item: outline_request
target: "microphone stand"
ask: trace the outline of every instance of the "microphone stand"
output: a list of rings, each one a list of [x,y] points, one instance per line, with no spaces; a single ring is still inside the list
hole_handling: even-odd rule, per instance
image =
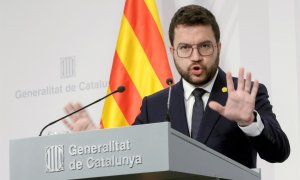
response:
[[[79,109],[69,114],[65,115],[65,116],[54,121],[50,123],[43,127],[44,128],[40,131],[39,136],[41,136],[44,130],[51,125],[57,123],[57,122],[62,120],[82,110],[102,100],[113,94],[118,93],[116,92],[121,92],[125,91],[125,87],[123,86],[119,86],[117,90],[114,91],[99,99]]]
[[[167,103],[167,108],[166,121],[169,122],[171,121],[170,116],[170,105],[171,93],[173,80],[170,78],[169,77],[166,81],[166,82],[169,86],[168,96]]]

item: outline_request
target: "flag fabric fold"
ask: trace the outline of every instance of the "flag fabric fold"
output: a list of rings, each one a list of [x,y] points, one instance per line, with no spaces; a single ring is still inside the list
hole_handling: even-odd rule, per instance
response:
[[[127,89],[122,93],[117,93],[105,100],[101,120],[100,127],[107,128],[126,126],[131,125],[140,111],[141,102],[143,97],[149,95],[167,87],[166,79],[172,77],[172,74],[169,65],[158,13],[155,0],[126,0],[118,39],[115,52],[107,93],[114,91],[120,85],[124,85]]]

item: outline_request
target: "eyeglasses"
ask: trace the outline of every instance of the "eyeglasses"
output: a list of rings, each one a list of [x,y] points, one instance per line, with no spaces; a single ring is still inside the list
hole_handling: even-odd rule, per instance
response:
[[[187,58],[191,56],[193,52],[194,49],[197,49],[199,54],[202,56],[209,56],[213,54],[215,45],[214,46],[212,42],[205,42],[198,44],[193,44],[179,43],[176,50],[177,52],[178,57],[183,58]],[[197,48],[192,47],[195,45],[196,47]]]

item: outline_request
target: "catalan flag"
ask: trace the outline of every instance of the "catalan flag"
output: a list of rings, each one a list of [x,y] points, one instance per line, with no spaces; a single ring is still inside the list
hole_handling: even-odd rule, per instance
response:
[[[124,85],[127,89],[122,93],[117,93],[107,98],[104,104],[100,126],[107,128],[131,125],[134,121],[139,112],[143,97],[158,91],[166,87],[166,79],[172,76],[164,44],[161,26],[155,0],[126,0],[124,11],[122,18],[120,30],[115,52],[107,94],[117,89],[118,85]]]

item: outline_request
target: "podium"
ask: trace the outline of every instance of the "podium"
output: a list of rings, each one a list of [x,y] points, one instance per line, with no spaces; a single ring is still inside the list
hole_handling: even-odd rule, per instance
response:
[[[75,133],[19,139],[10,141],[10,180],[42,180],[91,179],[124,180],[197,180],[229,179],[238,180],[257,180],[261,179],[260,173],[250,169],[234,161],[198,142],[182,134],[171,128],[169,122],[164,122],[144,125],[89,131]]]

